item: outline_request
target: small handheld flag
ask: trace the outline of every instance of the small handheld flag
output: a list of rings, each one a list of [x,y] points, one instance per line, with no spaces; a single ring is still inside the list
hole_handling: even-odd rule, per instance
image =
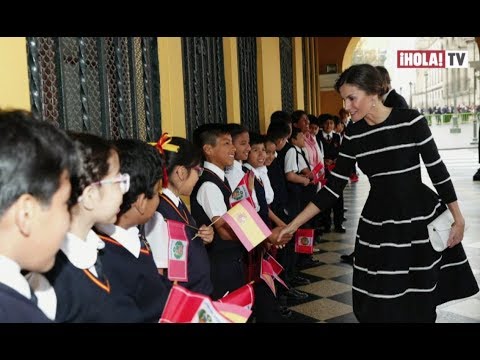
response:
[[[309,254],[313,254],[313,245],[314,233],[314,229],[298,229],[295,236],[295,252],[298,253]]]
[[[252,250],[256,246],[271,235],[271,231],[262,220],[250,203],[244,199],[238,203],[224,214],[222,217],[228,224],[248,251]]]
[[[253,201],[251,188],[249,186],[249,180],[251,172],[252,171],[248,171],[243,177],[240,181],[235,189],[229,199],[231,207],[235,206],[236,204],[245,199],[249,201],[253,208],[254,206],[255,208]]]
[[[243,307],[250,310],[252,308],[254,301],[254,292],[252,284],[247,284],[229,293],[222,298],[217,300],[220,301],[218,302],[233,304]]]
[[[172,281],[180,281],[184,282],[188,281],[188,250],[189,242],[185,232],[185,224],[177,221],[167,220],[167,226],[169,239],[168,242],[168,278]]]
[[[313,177],[312,182],[314,184],[318,184],[319,182],[323,185],[322,186],[326,183],[325,173],[325,169],[324,166],[322,162],[320,162],[312,169],[312,173]]]

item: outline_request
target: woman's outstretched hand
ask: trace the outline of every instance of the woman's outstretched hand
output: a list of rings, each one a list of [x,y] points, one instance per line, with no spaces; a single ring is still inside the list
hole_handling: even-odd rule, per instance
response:
[[[280,230],[277,237],[277,243],[279,244],[283,244],[285,243],[285,239],[291,239],[296,230],[293,227],[290,222],[290,224]]]

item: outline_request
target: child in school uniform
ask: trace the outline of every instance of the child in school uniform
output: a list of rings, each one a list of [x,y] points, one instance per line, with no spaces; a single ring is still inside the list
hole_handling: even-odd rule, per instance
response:
[[[250,145],[249,134],[248,129],[239,124],[230,123],[225,126],[232,137],[232,142],[236,149],[234,162],[232,166],[228,166],[225,171],[225,175],[229,183],[231,190],[234,191],[248,170],[242,165],[247,159],[251,148]],[[252,200],[255,206],[256,212],[260,211],[260,207],[256,195],[255,189],[252,189]]]
[[[38,307],[37,300],[25,278],[21,275],[21,270],[41,272],[48,271],[54,264],[55,256],[68,229],[70,220],[68,205],[71,190],[70,177],[76,174],[77,153],[73,144],[62,131],[47,122],[42,122],[34,118],[30,112],[16,110],[0,111],[0,297],[0,322],[18,323],[51,322]]]
[[[205,245],[211,243],[213,239],[213,228],[203,224],[199,227],[186,206],[179,196],[190,196],[193,189],[203,171],[200,166],[201,154],[188,140],[178,137],[171,137],[167,146],[161,148],[164,157],[166,170],[163,181],[163,188],[160,197],[160,202],[154,217],[145,225],[145,233],[150,244],[152,253],[159,272],[167,277],[168,271],[168,235],[166,223],[167,219],[177,221],[185,224],[185,232],[189,241],[187,269],[188,281],[177,283],[186,288],[195,292],[210,296],[213,288],[210,276],[210,263]]]
[[[256,300],[254,310],[257,322],[279,322],[283,321],[278,301],[264,282],[259,278],[260,274],[260,265],[267,248],[278,236],[276,235],[280,228],[285,225],[282,220],[277,217],[269,207],[266,195],[268,186],[270,195],[273,199],[273,193],[267,173],[262,180],[261,169],[265,167],[266,152],[264,142],[264,137],[257,133],[250,132],[250,143],[251,149],[244,167],[248,170],[252,171],[254,175],[254,187],[257,195],[257,199],[260,206],[258,213],[267,226],[272,228],[274,223],[276,226],[272,231],[272,235],[262,243],[250,251],[252,255],[254,276],[252,280],[256,280],[255,287]]]
[[[193,136],[194,143],[202,152],[204,160],[203,164],[204,170],[194,188],[190,197],[192,214],[198,224],[209,224],[214,222],[214,239],[207,249],[209,256],[211,268],[211,278],[213,286],[211,297],[215,300],[224,296],[226,292],[235,290],[246,284],[246,279],[243,259],[246,252],[244,247],[228,225],[221,217],[230,209],[230,197],[232,193],[229,183],[225,176],[225,168],[233,165],[236,149],[232,142],[232,138],[225,124],[205,124],[196,129]]]
[[[128,174],[121,174],[118,154],[114,146],[108,141],[92,134],[80,133],[69,133],[69,137],[76,142],[81,158],[79,176],[72,180],[71,209],[71,221],[69,230],[64,239],[56,258],[55,266],[45,275],[54,291],[48,291],[50,287],[42,285],[41,275],[32,273],[27,276],[34,290],[39,294],[39,305],[48,316],[58,322],[115,322],[132,321],[130,316],[135,310],[134,304],[126,297],[112,296],[109,278],[102,266],[104,244],[92,229],[95,223],[112,223],[116,220],[123,194],[128,188],[129,179]],[[47,293],[42,300],[41,293]]]
[[[335,132],[335,123],[334,116],[327,117],[326,116],[322,118],[323,122],[319,125],[322,127],[322,132],[320,135],[320,140],[322,143],[324,151],[325,164],[326,166],[325,173],[327,177],[332,173],[329,169],[335,165],[339,152],[341,141],[340,135]],[[346,231],[342,226],[344,215],[344,205],[343,194],[342,192],[332,208],[325,210],[320,214],[324,220],[325,232],[330,232],[331,224],[332,223],[331,216],[332,209],[333,209],[333,213],[334,231],[338,233],[345,233]],[[333,172],[334,176],[337,173]]]
[[[274,194],[275,194],[271,206],[272,211],[283,221],[287,224],[290,220],[290,215],[292,211],[289,206],[289,200],[290,196],[287,186],[287,182],[285,174],[285,155],[290,146],[286,146],[292,131],[291,118],[288,113],[281,111],[275,111],[271,117],[271,122],[267,131],[267,135],[275,144],[276,156],[268,167],[268,175]],[[301,277],[296,274],[296,263],[298,257],[294,250],[294,243],[288,240],[283,248],[279,248],[277,252],[277,259],[284,268],[284,271],[280,275],[291,289],[282,294],[285,288],[279,287],[280,298],[284,295],[290,300],[301,300],[307,298],[307,294],[299,291],[290,286],[303,285],[308,284],[307,279]]]
[[[105,270],[109,275],[112,286],[112,293],[126,293],[133,299],[140,313],[137,322],[158,322],[162,312],[171,287],[170,282],[163,276],[159,274],[151,253],[150,247],[146,239],[143,226],[153,215],[159,203],[159,193],[162,183],[162,157],[157,149],[143,141],[130,139],[122,139],[114,142],[119,152],[121,172],[130,174],[130,187],[123,197],[117,220],[114,225],[97,225],[95,229],[105,243],[105,256],[103,260]]]

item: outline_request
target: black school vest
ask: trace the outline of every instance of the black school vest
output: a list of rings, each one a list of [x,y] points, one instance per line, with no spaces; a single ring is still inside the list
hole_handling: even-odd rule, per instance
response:
[[[196,199],[199,188],[206,182],[212,182],[220,189],[224,198],[224,202],[228,211],[230,208],[230,204],[229,199],[232,193],[231,189],[227,187],[225,183],[213,172],[210,170],[205,168],[203,174],[199,179],[193,190],[190,198],[191,204],[192,215],[198,225],[209,225],[211,221]],[[240,241],[236,240],[223,240],[215,230],[214,240],[207,248],[211,261],[215,261],[219,257],[223,258],[224,260],[242,257],[244,248]]]

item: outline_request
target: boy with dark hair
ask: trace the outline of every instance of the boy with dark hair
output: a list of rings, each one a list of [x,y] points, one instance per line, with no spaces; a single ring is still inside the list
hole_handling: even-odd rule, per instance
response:
[[[76,175],[77,153],[74,145],[63,132],[48,123],[36,120],[30,112],[17,110],[5,111],[0,110],[0,173],[0,322],[50,322],[37,306],[36,298],[20,270],[46,272],[54,266],[55,256],[68,229],[70,221],[68,202],[71,190],[70,177]]]
[[[228,129],[224,124],[206,124],[195,130],[193,141],[202,151],[205,160],[203,165],[204,170],[194,188],[190,197],[192,214],[198,224],[209,224],[214,222],[214,240],[208,247],[211,269],[211,277],[213,285],[212,299],[217,299],[223,297],[227,291],[231,291],[237,289],[245,284],[246,280],[243,260],[246,250],[225,221],[219,218],[230,209],[229,199],[232,193],[229,183],[225,176],[225,167],[233,165],[236,150]]]
[[[103,259],[105,271],[108,275],[112,286],[112,294],[127,294],[134,299],[141,316],[137,322],[158,322],[162,312],[171,287],[170,283],[166,278],[159,274],[143,230],[143,226],[153,215],[159,203],[159,193],[161,186],[163,161],[159,152],[156,148],[140,140],[124,139],[115,141],[120,156],[120,172],[130,174],[130,188],[123,196],[123,200],[115,225],[96,225],[99,236],[105,241],[105,255]]]

